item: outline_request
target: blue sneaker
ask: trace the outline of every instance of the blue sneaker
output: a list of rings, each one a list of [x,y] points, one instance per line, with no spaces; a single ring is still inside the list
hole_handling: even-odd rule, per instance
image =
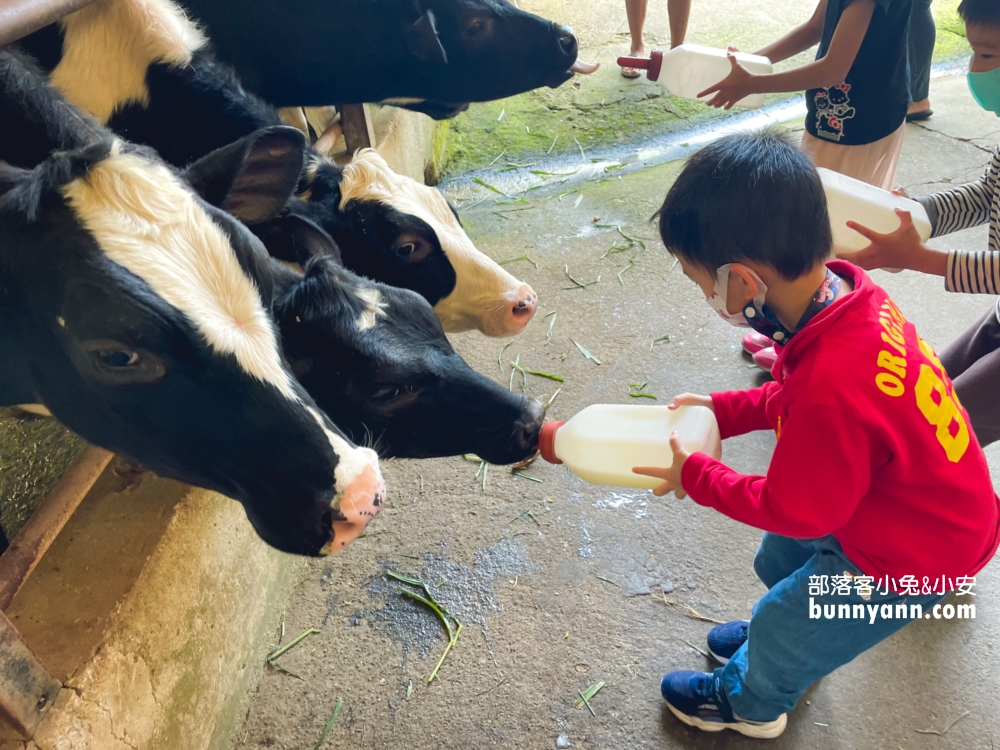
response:
[[[749,737],[760,738],[775,738],[782,734],[786,726],[786,714],[781,714],[776,720],[768,722],[754,722],[738,718],[734,715],[722,689],[720,678],[713,673],[680,670],[665,674],[661,684],[661,692],[670,710],[679,720],[688,725],[711,733],[730,729]]]
[[[709,632],[707,638],[708,649],[713,658],[723,665],[727,664],[732,657],[748,639],[749,622],[745,620],[737,620],[715,626]]]

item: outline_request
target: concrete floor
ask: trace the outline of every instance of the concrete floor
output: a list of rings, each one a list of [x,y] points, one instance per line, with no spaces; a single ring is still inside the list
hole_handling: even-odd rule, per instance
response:
[[[686,616],[682,604],[720,621],[746,617],[763,590],[750,566],[760,533],[684,499],[588,486],[561,467],[536,464],[527,471],[545,482],[514,478],[499,466],[476,478],[477,463],[457,459],[385,462],[391,502],[362,539],[339,557],[309,563],[285,613],[285,642],[309,628],[320,629],[286,654],[280,664],[301,678],[267,669],[241,732],[238,748],[312,748],[340,699],[344,706],[324,748],[553,748],[564,733],[574,748],[751,748],[759,743],[732,734],[706,735],[683,726],[666,711],[659,695],[659,677],[668,670],[712,666],[690,644],[702,648],[710,624]],[[498,260],[531,256],[508,266],[537,289],[543,306],[536,320],[502,352],[503,375],[497,361],[503,342],[465,334],[454,341],[471,364],[507,385],[511,361],[566,377],[564,384],[529,376],[526,392],[544,398],[563,387],[549,414],[563,420],[592,402],[629,402],[629,383],[642,382],[663,401],[676,392],[752,387],[763,378],[739,352],[738,335],[715,315],[658,242],[649,220],[680,166],[674,162],[602,181],[529,192],[526,204],[483,203],[462,213],[478,247]],[[1000,674],[998,660],[1000,566],[992,565],[979,576],[976,621],[918,622],[812,688],[773,748],[987,749],[1000,744]],[[932,93],[936,115],[926,126],[909,126],[898,180],[918,195],[979,177],[999,136],[1000,122],[976,108],[961,78],[935,80]],[[876,275],[928,341],[941,348],[989,307],[992,299],[945,294],[941,281],[908,273]],[[387,568],[422,577],[466,627],[431,686],[425,681],[447,644],[434,614],[397,594],[396,586],[377,576]],[[726,442],[723,459],[742,472],[764,472],[774,445],[773,434],[759,433]],[[938,241],[940,247],[985,248],[987,232],[981,227]],[[647,244],[601,257],[624,238],[595,224],[617,224]],[[592,701],[594,713],[572,707],[579,691],[600,680],[607,684]],[[965,712],[969,713],[943,736],[917,732],[942,729]],[[577,280],[600,282],[586,289],[572,288],[564,269]],[[600,366],[580,355],[573,338],[601,360]],[[1000,450],[989,450],[991,468],[1000,473]]]

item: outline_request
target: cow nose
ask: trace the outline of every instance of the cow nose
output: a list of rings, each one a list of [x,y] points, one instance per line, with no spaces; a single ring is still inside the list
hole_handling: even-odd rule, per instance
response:
[[[526,401],[521,415],[515,423],[515,433],[514,437],[518,444],[518,448],[526,452],[533,452],[537,447],[540,431],[545,418],[545,410],[540,401],[532,398]]]
[[[511,313],[515,328],[522,328],[529,322],[534,315],[537,309],[538,300],[537,295],[529,285],[525,284],[519,288],[517,295],[517,302],[511,307]]]
[[[577,40],[571,28],[563,26],[556,26],[557,37],[557,41],[561,52],[568,58],[572,60],[576,59],[578,52],[578,45]]]

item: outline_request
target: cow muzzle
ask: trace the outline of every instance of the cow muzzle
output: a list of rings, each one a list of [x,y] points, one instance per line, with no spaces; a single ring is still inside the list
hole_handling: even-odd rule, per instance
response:
[[[386,485],[377,465],[366,467],[347,487],[342,494],[338,505],[333,510],[333,538],[320,552],[325,555],[340,551],[359,537],[370,521],[383,507],[386,497]]]

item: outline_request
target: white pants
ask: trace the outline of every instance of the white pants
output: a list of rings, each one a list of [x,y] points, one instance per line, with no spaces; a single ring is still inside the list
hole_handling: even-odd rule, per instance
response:
[[[847,146],[817,138],[806,132],[802,135],[801,149],[812,158],[817,167],[823,167],[889,191],[895,186],[896,172],[904,136],[905,121],[894,133],[870,144],[851,146]]]

